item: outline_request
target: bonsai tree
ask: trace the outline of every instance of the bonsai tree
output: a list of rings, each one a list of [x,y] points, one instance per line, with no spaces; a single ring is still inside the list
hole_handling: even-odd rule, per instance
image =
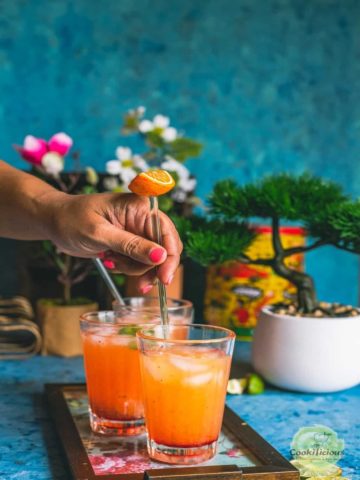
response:
[[[209,198],[209,218],[194,217],[190,220],[177,218],[176,222],[184,241],[186,254],[204,266],[235,260],[248,264],[269,266],[278,275],[295,285],[297,293],[297,311],[309,315],[319,309],[329,316],[333,314],[330,307],[324,311],[323,304],[319,305],[313,280],[307,273],[295,270],[288,266],[284,260],[291,255],[305,253],[327,245],[354,253],[360,253],[360,202],[351,200],[342,190],[339,185],[305,174],[297,177],[285,174],[281,174],[265,178],[258,182],[241,186],[230,180],[220,181],[215,186]],[[269,258],[250,258],[246,251],[256,235],[249,222],[254,218],[260,218],[270,223],[272,227],[272,239],[273,255]],[[280,234],[280,227],[283,222],[295,222],[304,226],[310,239],[309,244],[287,248],[283,246]]]

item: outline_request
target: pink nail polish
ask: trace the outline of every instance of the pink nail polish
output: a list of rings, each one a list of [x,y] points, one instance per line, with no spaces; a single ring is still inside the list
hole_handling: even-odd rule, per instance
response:
[[[106,268],[111,270],[115,269],[115,263],[111,260],[104,260],[103,263]]]
[[[165,253],[164,249],[158,247],[153,249],[152,249],[149,255],[151,262],[156,263],[160,262],[162,258],[163,258]]]
[[[154,285],[150,284],[148,285],[147,285],[141,288],[141,292],[144,294],[148,293],[153,287],[153,286]]]
[[[173,282],[174,276],[173,274],[169,276],[166,283],[167,285],[171,284],[172,280]]]

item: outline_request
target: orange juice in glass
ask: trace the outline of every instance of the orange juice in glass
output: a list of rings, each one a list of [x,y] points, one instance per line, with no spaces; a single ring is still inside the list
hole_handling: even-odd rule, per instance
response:
[[[222,422],[226,391],[235,337],[234,333],[224,328],[202,325],[164,327],[158,325],[139,329],[137,335],[140,352],[140,362],[145,408],[145,420],[148,433],[148,451],[151,458],[162,462],[178,464],[196,464],[207,460],[214,456]],[[172,334],[176,328],[175,338]]]
[[[89,402],[89,411],[91,428],[94,432],[112,435],[136,435],[144,432],[144,412],[139,362],[139,355],[135,336],[138,329],[147,325],[160,322],[160,312],[154,308],[152,310],[146,309],[144,305],[132,305],[128,298],[127,305],[117,308],[116,312],[108,311],[89,313],[82,316],[80,321],[83,344],[85,372]],[[192,306],[190,302],[178,300],[182,305],[186,303],[191,319],[192,313]]]
[[[90,423],[93,432],[112,435],[134,435],[142,433],[144,429],[142,392],[140,380],[139,359],[135,335],[139,326],[129,314],[130,318],[122,319],[112,311],[106,312],[89,313],[82,316],[80,321],[83,344],[84,360],[89,406]],[[142,315],[138,315],[140,322]]]

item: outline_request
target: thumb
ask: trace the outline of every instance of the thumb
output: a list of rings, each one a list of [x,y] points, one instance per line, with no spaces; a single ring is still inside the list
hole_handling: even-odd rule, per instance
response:
[[[142,237],[120,229],[115,227],[108,228],[104,228],[101,234],[102,241],[107,247],[109,249],[126,256],[132,259],[147,265],[160,264],[164,262],[167,256],[167,252],[163,247],[156,243]]]

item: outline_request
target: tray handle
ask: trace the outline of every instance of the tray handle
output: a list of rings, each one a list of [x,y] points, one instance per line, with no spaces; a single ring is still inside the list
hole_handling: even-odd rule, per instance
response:
[[[242,480],[242,471],[235,465],[225,465],[224,466],[196,467],[156,469],[144,472],[144,480],[218,480]]]

